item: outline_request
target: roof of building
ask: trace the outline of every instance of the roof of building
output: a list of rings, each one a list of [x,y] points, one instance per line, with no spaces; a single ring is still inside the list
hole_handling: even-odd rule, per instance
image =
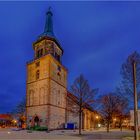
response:
[[[0,114],[0,120],[9,120],[11,117],[11,115],[7,114]]]
[[[78,103],[78,98],[73,94],[68,91],[67,92],[67,96],[73,100],[77,105]],[[98,112],[96,111],[91,107],[93,106],[91,106],[87,103],[85,103],[84,108],[85,108],[93,112],[97,112],[96,113]]]

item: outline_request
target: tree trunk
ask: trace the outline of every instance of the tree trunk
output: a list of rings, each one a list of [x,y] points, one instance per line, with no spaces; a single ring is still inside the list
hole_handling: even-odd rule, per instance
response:
[[[81,121],[82,117],[81,119],[82,109],[82,93],[80,91],[80,100],[79,113],[79,135],[81,135],[81,127],[82,129],[81,125]]]
[[[120,120],[120,131],[122,131],[122,122],[123,122],[121,117]]]
[[[109,127],[110,123],[111,122],[107,121],[107,132],[109,132]]]
[[[79,117],[79,135],[81,135],[81,110],[80,108]]]
[[[120,130],[122,131],[122,126],[121,124]]]

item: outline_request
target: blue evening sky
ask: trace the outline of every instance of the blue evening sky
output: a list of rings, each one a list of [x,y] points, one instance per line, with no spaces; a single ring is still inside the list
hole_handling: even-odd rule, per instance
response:
[[[0,113],[10,112],[23,98],[25,96],[26,88],[25,82],[26,80],[26,62],[33,59],[33,53],[32,44],[41,33],[43,32],[45,23],[45,14],[49,6],[52,6],[54,26],[54,33],[64,49],[63,64],[69,69],[68,78],[68,85],[70,86],[76,77],[81,73],[83,73],[93,88],[100,88],[100,94],[113,91],[117,85],[120,79],[120,69],[121,65],[126,59],[129,54],[136,50],[140,53],[140,2],[0,2],[0,100]]]

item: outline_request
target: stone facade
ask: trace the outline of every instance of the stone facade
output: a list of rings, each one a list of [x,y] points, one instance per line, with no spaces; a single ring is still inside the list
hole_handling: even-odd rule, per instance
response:
[[[47,14],[47,18],[44,31],[35,43],[33,43],[34,55],[34,59],[31,61],[27,63],[27,70],[26,93],[26,111],[27,125],[30,126],[40,125],[41,126],[46,126],[50,129],[57,129],[64,128],[65,123],[71,122],[76,124],[78,128],[79,124],[78,112],[76,112],[72,109],[76,109],[78,106],[76,102],[71,97],[67,92],[67,69],[62,65],[61,61],[61,57],[63,53],[63,50],[55,37],[53,33],[52,24],[52,12],[48,10]],[[94,116],[94,112],[90,110],[86,107],[83,112],[82,121],[83,119],[83,128],[88,129],[93,127],[92,123],[93,125],[92,119]]]
[[[65,123],[66,100],[67,88],[66,86],[67,70],[49,54],[27,64],[27,110],[27,115],[28,121],[32,121],[33,126],[34,124],[34,117],[36,116],[42,121],[40,121],[40,125],[46,126],[46,125],[51,129],[62,127],[63,126],[61,125]],[[39,77],[36,76],[38,76],[37,72],[39,72]],[[59,71],[58,69],[59,66]]]
[[[77,129],[79,126],[79,112],[78,114],[79,107],[77,103],[77,100],[75,96],[74,98],[74,95],[68,92],[67,95],[67,117],[66,115],[67,119],[66,118],[68,124],[69,123],[74,123]],[[96,124],[98,123],[96,119],[97,114],[98,115],[96,111],[94,111],[90,108],[87,106],[86,105],[83,109],[82,116],[82,128],[86,130],[89,129],[94,129]]]
[[[134,124],[134,110],[130,110],[130,126],[132,126],[133,128]],[[140,129],[140,110],[138,110],[138,125]]]

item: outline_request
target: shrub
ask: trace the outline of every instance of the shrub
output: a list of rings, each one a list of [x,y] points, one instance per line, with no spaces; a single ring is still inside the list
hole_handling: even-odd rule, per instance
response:
[[[36,130],[39,131],[47,131],[49,129],[46,127],[37,127]]]
[[[47,131],[49,129],[47,127],[35,126],[33,127],[29,127],[31,128],[27,127],[27,131],[28,130],[41,131]]]

